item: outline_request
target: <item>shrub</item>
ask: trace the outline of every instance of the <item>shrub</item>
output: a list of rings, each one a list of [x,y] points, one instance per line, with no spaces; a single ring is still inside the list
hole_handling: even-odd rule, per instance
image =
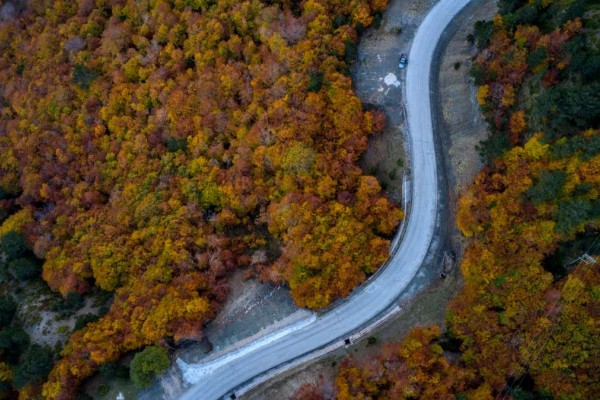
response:
[[[167,150],[170,152],[176,152],[180,150],[184,150],[183,151],[187,150],[187,146],[188,146],[187,140],[183,138],[169,137],[167,140]]]
[[[5,361],[11,364],[16,364],[18,361],[21,355],[29,345],[30,341],[29,337],[25,331],[20,327],[5,327],[0,333],[0,348],[2,350],[2,356]]]
[[[480,50],[484,49],[488,45],[493,32],[493,25],[492,21],[484,21],[480,20],[475,23],[474,28],[474,36],[478,49]]]
[[[313,92],[318,92],[321,88],[323,83],[324,75],[322,72],[318,72],[314,73],[310,73],[310,79],[308,87],[308,91]]]
[[[85,66],[81,64],[77,64],[74,66],[73,77],[73,83],[74,83],[84,89],[88,89],[92,82],[97,78],[98,74],[94,70],[90,69]]]
[[[118,378],[125,379],[129,376],[129,370],[127,367],[120,365],[115,362],[107,362],[99,367],[99,371],[102,376],[106,379]]]
[[[162,348],[154,346],[150,346],[135,355],[131,363],[130,370],[130,376],[136,386],[142,388],[150,386],[155,377],[166,370],[169,367],[170,363],[166,350]]]
[[[69,292],[66,297],[66,298],[55,301],[50,307],[51,311],[58,311],[67,313],[73,311],[82,307],[84,303],[82,296],[78,293],[74,292]]]
[[[345,62],[349,65],[353,63],[358,57],[358,44],[355,42],[351,40],[348,40],[344,41],[344,58]]]
[[[7,326],[11,322],[14,315],[16,311],[16,304],[11,298],[7,296],[2,296],[4,297],[0,297],[0,327]]]
[[[476,63],[473,63],[471,68],[470,73],[476,85],[482,85],[485,81],[485,71],[482,66]]]
[[[32,344],[24,355],[23,355],[21,363],[14,368],[13,373],[13,384],[19,389],[28,384],[40,383],[46,380],[47,376],[51,369],[53,364],[53,359],[51,350],[47,347],[43,347],[37,344]]]
[[[71,330],[70,329],[68,325],[62,325],[57,328],[57,333],[62,335],[67,333]]]
[[[80,315],[77,319],[73,330],[77,330],[81,329],[87,325],[88,323],[97,321],[100,317],[99,316],[94,314],[88,313],[89,314]]]
[[[97,393],[100,396],[105,396],[109,393],[110,389],[110,387],[106,384],[101,384],[98,386]]]
[[[18,232],[13,231],[9,231],[0,238],[0,253],[4,253],[4,254],[9,261],[19,257],[25,253],[26,249],[26,243],[22,235]]]
[[[23,257],[25,258],[19,258],[14,260],[9,263],[9,269],[12,274],[19,280],[23,281],[29,280],[34,278],[38,276],[41,271],[40,267],[37,262],[29,258]]]
[[[391,180],[395,180],[397,177],[397,171],[395,168],[389,172],[388,175],[389,179]]]
[[[80,308],[84,305],[84,300],[80,293],[74,292],[69,292],[66,297],[64,303],[64,308],[68,309],[72,309],[72,310]]]

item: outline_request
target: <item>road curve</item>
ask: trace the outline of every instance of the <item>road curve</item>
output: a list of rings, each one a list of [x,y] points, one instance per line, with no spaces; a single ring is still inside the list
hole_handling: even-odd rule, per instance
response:
[[[259,346],[250,345],[210,363],[186,364],[177,360],[187,381],[198,381],[179,398],[185,400],[215,400],[228,395],[235,389],[266,372],[336,341],[343,341],[348,334],[359,329],[387,309],[410,283],[426,257],[434,231],[438,201],[438,191],[430,90],[431,66],[438,42],[449,23],[471,0],[440,0],[427,15],[417,31],[412,44],[407,70],[405,91],[409,132],[409,152],[411,161],[412,181],[411,215],[408,220],[403,240],[383,271],[375,279],[358,289],[347,301],[300,328],[278,336],[272,341],[267,341]]]

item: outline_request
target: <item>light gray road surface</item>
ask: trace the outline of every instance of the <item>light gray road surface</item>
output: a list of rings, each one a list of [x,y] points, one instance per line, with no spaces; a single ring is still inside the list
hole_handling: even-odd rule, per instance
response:
[[[346,302],[299,328],[274,337],[254,346],[250,345],[220,359],[207,363],[189,365],[178,361],[186,380],[196,383],[180,399],[187,400],[214,400],[229,396],[239,386],[266,372],[336,341],[342,341],[352,332],[358,329],[387,309],[409,284],[423,262],[428,250],[434,230],[438,197],[436,162],[430,100],[430,72],[436,46],[444,30],[451,21],[471,0],[440,0],[428,14],[416,33],[408,59],[405,91],[409,132],[409,150],[413,180],[412,193],[412,209],[403,240],[384,270],[368,284],[358,289]]]

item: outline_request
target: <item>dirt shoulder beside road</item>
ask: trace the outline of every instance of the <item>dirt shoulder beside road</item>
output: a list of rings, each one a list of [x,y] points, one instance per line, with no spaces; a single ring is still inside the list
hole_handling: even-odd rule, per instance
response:
[[[480,19],[490,19],[495,13],[495,0],[479,0],[469,7],[448,30],[446,43],[441,47],[439,61],[437,118],[436,122],[445,159],[449,206],[447,226],[449,235],[446,246],[461,254],[464,244],[455,227],[455,217],[456,199],[472,180],[481,166],[475,146],[487,136],[487,128],[480,114],[476,99],[476,90],[469,76],[470,61],[475,49],[467,42],[467,35],[471,33],[474,22]],[[356,89],[364,103],[385,107],[387,113],[398,111],[395,115],[388,116],[390,122],[385,132],[371,140],[369,149],[363,160],[365,167],[378,165],[378,174],[389,174],[389,168],[397,168],[397,153],[393,150],[402,147],[404,116],[401,100],[401,90],[392,85],[386,85],[379,75],[396,63],[399,52],[408,50],[416,26],[402,27],[402,33],[394,39],[390,39],[390,31],[398,27],[398,21],[411,21],[417,26],[433,2],[429,1],[418,2],[399,0],[391,2],[381,27],[367,33],[359,47],[360,61],[354,73]],[[261,400],[267,398],[291,398],[300,386],[307,383],[316,384],[333,393],[333,380],[344,357],[351,356],[358,360],[365,360],[378,352],[385,343],[398,341],[414,326],[434,324],[443,325],[446,306],[461,288],[461,278],[459,269],[455,268],[448,272],[446,278],[429,282],[428,289],[422,290],[422,284],[414,292],[420,293],[404,299],[401,312],[360,341],[335,351],[320,359],[293,369],[242,396],[246,400]],[[387,184],[392,197],[399,192],[393,181]],[[442,270],[440,265],[435,265],[427,270]],[[403,85],[402,78],[398,72],[398,81]],[[410,19],[402,14],[412,12]],[[421,13],[420,18],[414,13],[416,9]],[[375,66],[382,63],[377,74]]]
[[[438,99],[436,106],[437,128],[444,150],[444,158],[451,218],[449,226],[449,236],[450,244],[460,256],[466,243],[456,226],[455,219],[457,201],[462,192],[467,188],[483,165],[476,149],[477,144],[488,136],[487,124],[480,111],[476,96],[477,89],[470,77],[471,59],[476,54],[476,48],[468,40],[468,35],[473,33],[472,27],[477,20],[489,20],[495,15],[497,8],[495,0],[478,0],[469,6],[463,15],[448,28],[447,33],[451,38],[441,53],[436,66],[439,70],[437,85]]]

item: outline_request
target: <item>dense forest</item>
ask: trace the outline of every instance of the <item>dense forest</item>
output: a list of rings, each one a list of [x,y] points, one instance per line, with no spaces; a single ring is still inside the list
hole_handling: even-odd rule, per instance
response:
[[[335,382],[337,399],[598,399],[600,384],[600,266],[591,259],[576,260],[586,253],[598,259],[600,251],[600,3],[590,0],[499,0],[499,13],[492,21],[476,23],[474,33],[470,38],[479,51],[473,61],[472,76],[479,87],[478,100],[490,126],[490,136],[479,148],[486,165],[460,200],[457,222],[462,232],[470,241],[461,264],[465,287],[448,307],[445,332],[435,326],[415,328],[399,343],[389,345],[376,357],[363,365],[349,358],[342,365]],[[323,399],[322,387],[306,385],[297,394],[298,399]]]
[[[387,259],[390,238],[404,213],[383,196],[377,180],[356,166],[370,135],[382,131],[386,117],[378,110],[365,110],[353,92],[348,67],[355,56],[357,36],[387,6],[387,0],[241,0],[91,0],[69,1],[35,0],[15,3],[19,15],[0,24],[0,207],[3,261],[21,260],[3,278],[1,333],[20,327],[11,297],[29,268],[34,276],[41,267],[43,281],[68,300],[97,290],[114,294],[105,314],[99,320],[83,321],[57,356],[49,352],[42,369],[31,365],[28,355],[37,351],[25,336],[17,345],[24,350],[12,355],[10,346],[0,345],[0,397],[12,397],[19,389],[21,398],[73,399],[82,380],[126,353],[148,346],[136,366],[152,358],[162,371],[165,355],[159,350],[166,341],[201,338],[203,324],[213,316],[228,294],[227,279],[232,269],[243,268],[265,281],[288,285],[298,306],[319,309],[346,295]],[[7,258],[14,240],[19,240],[19,254]],[[144,385],[149,377],[138,373],[133,379]],[[45,364],[57,358],[49,375]]]

